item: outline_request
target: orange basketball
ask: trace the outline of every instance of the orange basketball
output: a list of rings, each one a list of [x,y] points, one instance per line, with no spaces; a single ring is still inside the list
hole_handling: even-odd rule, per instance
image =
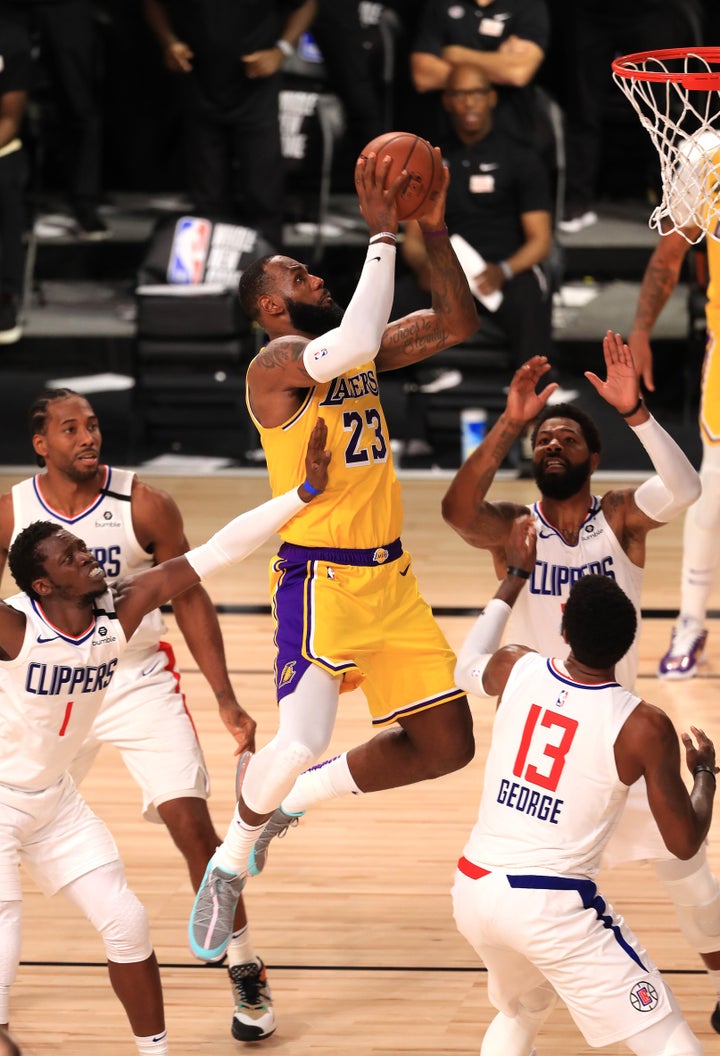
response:
[[[393,159],[388,173],[390,182],[397,177],[404,168],[409,175],[397,196],[398,220],[408,220],[417,217],[436,199],[443,182],[443,166],[436,157],[430,143],[421,137],[410,133],[398,132],[388,132],[377,137],[367,144],[359,157],[366,157],[371,152],[375,153],[379,163],[387,154]]]

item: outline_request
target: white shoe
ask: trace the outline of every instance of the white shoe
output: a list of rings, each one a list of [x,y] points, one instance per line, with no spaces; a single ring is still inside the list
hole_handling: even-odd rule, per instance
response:
[[[441,370],[437,374],[430,382],[419,386],[419,391],[428,394],[434,394],[458,386],[463,380],[460,370]]]
[[[578,390],[570,389],[566,389],[562,387],[558,387],[550,396],[547,402],[550,406],[562,403],[569,403],[576,399],[579,395]]]
[[[558,229],[564,233],[577,233],[590,226],[598,222],[598,216],[596,212],[592,210],[586,210],[578,215],[567,218],[558,222]]]

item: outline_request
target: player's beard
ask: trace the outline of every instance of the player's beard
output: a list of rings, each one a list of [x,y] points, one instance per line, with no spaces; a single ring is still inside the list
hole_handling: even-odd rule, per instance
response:
[[[584,462],[574,465],[567,465],[564,473],[544,471],[542,462],[534,463],[532,468],[533,476],[539,490],[544,497],[557,500],[565,500],[577,494],[585,484],[591,474],[591,460],[590,456]]]
[[[332,301],[324,305],[309,304],[288,298],[286,302],[287,311],[294,328],[305,334],[309,334],[316,337],[336,328],[340,324],[345,310]]]

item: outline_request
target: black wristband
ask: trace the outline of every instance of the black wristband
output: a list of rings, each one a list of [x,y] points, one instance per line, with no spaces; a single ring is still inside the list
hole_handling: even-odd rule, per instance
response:
[[[642,406],[644,401],[642,395],[639,395],[637,402],[631,410],[627,412],[619,412],[622,417],[626,419],[635,415]]]
[[[526,580],[530,578],[531,574],[529,571],[523,569],[516,566],[507,565],[507,575],[514,575],[518,577]]]
[[[693,775],[694,777],[699,774],[697,773],[706,772],[712,776],[714,781],[717,782],[717,777],[714,769],[708,765],[702,764],[697,764],[693,769]]]

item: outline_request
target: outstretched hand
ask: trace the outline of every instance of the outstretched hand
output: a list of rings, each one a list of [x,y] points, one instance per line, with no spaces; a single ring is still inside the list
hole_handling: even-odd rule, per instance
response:
[[[446,200],[450,177],[450,171],[443,163],[441,150],[437,147],[432,147],[435,158],[435,163],[440,167],[442,174],[442,183],[438,193],[434,195],[432,201],[428,200],[425,209],[417,218],[422,228],[433,231],[440,230],[446,226],[445,217]]]
[[[372,235],[383,231],[396,233],[398,228],[397,205],[397,196],[408,177],[407,170],[403,170],[394,180],[389,180],[389,170],[393,161],[389,155],[378,156],[372,151],[367,157],[359,156],[356,163],[354,178],[361,212]]]
[[[532,421],[544,407],[551,394],[558,388],[557,383],[549,383],[540,393],[536,393],[536,387],[541,378],[552,368],[546,356],[535,355],[515,371],[508,390],[506,405],[506,413],[514,420],[525,422]]]
[[[686,753],[686,762],[691,774],[698,765],[710,767],[715,774],[720,773],[720,768],[716,765],[714,745],[702,729],[691,726],[690,728],[697,741],[696,748],[691,737],[688,733],[682,733],[681,737]]]
[[[328,467],[333,453],[326,448],[327,438],[327,426],[323,418],[318,417],[309,439],[305,461],[306,475],[306,481],[313,491],[309,491],[310,496],[322,492],[326,489],[328,480]]]
[[[601,397],[623,415],[636,406],[640,395],[638,375],[629,346],[623,340],[620,334],[608,330],[603,340],[603,353],[608,376],[604,382],[595,373],[586,371],[585,376]]]

